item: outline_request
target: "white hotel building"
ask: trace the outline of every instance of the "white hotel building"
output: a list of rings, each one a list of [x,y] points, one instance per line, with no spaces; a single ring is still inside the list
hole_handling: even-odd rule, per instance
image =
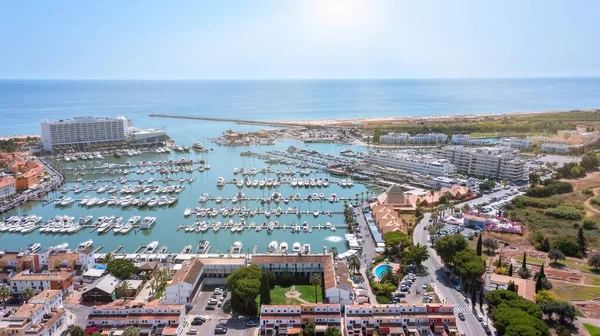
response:
[[[61,146],[66,146],[70,147],[75,146],[80,150],[86,149],[89,145],[97,143],[112,143],[125,141],[128,133],[128,121],[124,116],[109,118],[79,117],[71,119],[63,119],[56,121],[43,120],[40,125],[41,129],[41,139],[44,151],[50,152]]]
[[[519,158],[513,149],[500,147],[468,148],[461,146],[447,146],[439,150],[432,151],[438,156],[447,160],[456,166],[457,171],[463,173],[479,177],[512,181],[526,179],[527,172],[526,161]]]
[[[456,166],[446,159],[438,159],[431,156],[415,156],[404,154],[398,154],[396,155],[384,156],[370,155],[365,158],[365,162],[371,164],[376,164],[382,166],[405,171],[411,173],[417,173],[422,175],[439,176],[446,176],[456,172]]]

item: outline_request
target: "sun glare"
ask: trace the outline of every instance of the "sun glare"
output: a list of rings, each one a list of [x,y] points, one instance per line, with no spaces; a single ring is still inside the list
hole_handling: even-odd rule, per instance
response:
[[[361,19],[361,14],[367,5],[367,2],[359,0],[323,0],[316,2],[318,3],[317,8],[318,15],[323,24],[330,26],[337,26],[346,27],[358,24]]]

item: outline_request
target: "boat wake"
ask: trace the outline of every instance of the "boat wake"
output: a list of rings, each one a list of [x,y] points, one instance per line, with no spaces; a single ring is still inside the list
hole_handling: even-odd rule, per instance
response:
[[[338,236],[330,236],[326,238],[327,241],[332,242],[337,242],[335,243],[343,241],[343,238]]]

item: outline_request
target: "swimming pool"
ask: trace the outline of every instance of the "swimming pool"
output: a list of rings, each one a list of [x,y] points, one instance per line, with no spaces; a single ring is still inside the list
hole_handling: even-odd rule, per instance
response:
[[[393,270],[392,269],[391,266],[383,264],[381,265],[379,265],[375,270],[375,275],[379,278],[381,278],[381,276],[384,272]]]

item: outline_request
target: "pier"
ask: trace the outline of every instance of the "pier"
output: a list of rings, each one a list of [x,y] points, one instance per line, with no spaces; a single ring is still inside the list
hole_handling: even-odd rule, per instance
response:
[[[321,126],[316,126],[318,125],[311,126],[300,124],[285,122],[271,122],[251,120],[238,119],[220,118],[208,117],[188,116],[165,114],[155,114],[153,113],[149,115],[150,117],[163,118],[185,119],[194,120],[207,121],[226,122],[239,124],[250,125],[276,126],[279,127],[291,127],[324,128]]]

